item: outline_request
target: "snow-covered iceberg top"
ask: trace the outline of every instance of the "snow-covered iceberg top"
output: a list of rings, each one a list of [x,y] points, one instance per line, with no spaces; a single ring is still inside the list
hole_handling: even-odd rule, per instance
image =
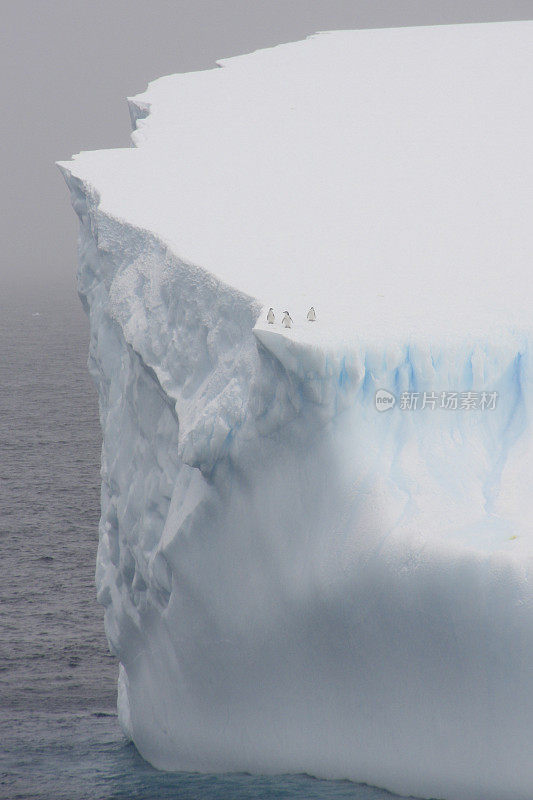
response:
[[[110,645],[120,658],[119,708],[123,725],[144,756],[163,769],[301,771],[374,783],[406,794],[500,800],[530,798],[533,788],[531,741],[533,683],[531,362],[532,238],[530,190],[533,143],[531,76],[532,22],[335,32],[220,62],[222,68],[162,78],[130,102],[134,148],[84,153],[61,164],[80,220],[78,287],[91,321],[90,368],[98,386],[103,433],[102,504],[97,580]],[[292,315],[292,327],[281,324],[285,309]]]
[[[492,330],[499,321],[530,326],[533,286],[530,277],[533,233],[530,217],[532,92],[530,59],[532,23],[512,23],[323,33],[302,41],[219,62],[222,68],[160,78],[143,94],[131,99],[135,148],[79,154],[67,169],[98,192],[100,209],[158,236],[183,260],[196,265],[267,306],[302,314],[314,303],[325,326],[354,333],[469,332]]]

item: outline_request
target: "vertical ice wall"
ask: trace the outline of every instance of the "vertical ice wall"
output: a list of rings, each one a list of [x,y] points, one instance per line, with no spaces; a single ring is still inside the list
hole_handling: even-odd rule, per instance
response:
[[[62,165],[80,221],[79,292],[91,320],[90,368],[98,387],[102,428],[102,513],[96,578],[110,645],[121,661],[119,709],[123,723],[144,757],[163,769],[299,772],[371,782],[403,794],[491,800],[527,800],[533,786],[531,739],[533,707],[530,484],[532,472],[529,330],[526,324],[455,330],[447,337],[403,330],[381,336],[349,319],[340,336],[327,313],[311,328],[299,321],[290,332],[265,324],[261,300],[178,255],[165,238],[101,197],[88,162]],[[495,410],[400,409],[400,394],[450,390],[498,392]],[[397,399],[394,409],[379,414],[374,403],[377,389],[391,391]],[[128,199],[135,195],[141,161],[132,159]],[[149,103],[132,104],[134,119],[147,117]],[[118,151],[102,160],[116,166],[127,157]],[[138,137],[149,165],[151,147]]]

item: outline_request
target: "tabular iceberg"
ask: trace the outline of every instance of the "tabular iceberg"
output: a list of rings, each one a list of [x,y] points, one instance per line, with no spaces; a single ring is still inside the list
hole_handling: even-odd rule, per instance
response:
[[[96,577],[110,646],[121,660],[118,701],[121,722],[145,758],[162,769],[300,772],[365,781],[405,794],[477,800],[529,800],[533,794],[533,692],[531,350],[532,312],[532,22],[331,33],[220,62],[221,69],[161,78],[130,102],[135,148],[83,153],[61,164],[80,223],[78,287],[91,325],[89,367],[98,387],[102,430],[102,511]],[[285,308],[295,322],[290,329],[280,325]],[[270,306],[277,316],[273,326],[265,318]],[[317,321],[305,318],[313,304]]]

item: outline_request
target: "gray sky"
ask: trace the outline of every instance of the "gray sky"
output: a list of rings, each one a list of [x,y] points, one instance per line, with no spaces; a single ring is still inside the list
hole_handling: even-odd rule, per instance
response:
[[[165,74],[212,67],[217,59],[301,38],[320,30],[533,18],[533,0],[3,0],[0,22],[0,71],[2,86],[0,225],[1,229],[0,294],[35,283],[61,285],[72,292],[76,260],[77,219],[70,207],[67,189],[54,162],[79,151],[129,145],[129,117],[124,97],[143,91],[149,81]]]

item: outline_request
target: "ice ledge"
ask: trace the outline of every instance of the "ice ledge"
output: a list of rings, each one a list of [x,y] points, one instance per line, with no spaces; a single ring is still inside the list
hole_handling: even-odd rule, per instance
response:
[[[83,234],[80,240],[80,270],[78,274],[78,291],[90,315],[105,315],[119,328],[124,339],[179,420],[179,456],[188,464],[208,473],[220,457],[231,432],[243,424],[246,413],[246,395],[255,367],[250,348],[253,339],[251,331],[260,308],[252,299],[226,286],[205,271],[178,259],[165,244],[152,234],[101,212],[97,190],[73,175],[67,164],[60,164],[71,192],[73,206],[80,219]],[[92,320],[93,335],[97,333],[100,319]]]

